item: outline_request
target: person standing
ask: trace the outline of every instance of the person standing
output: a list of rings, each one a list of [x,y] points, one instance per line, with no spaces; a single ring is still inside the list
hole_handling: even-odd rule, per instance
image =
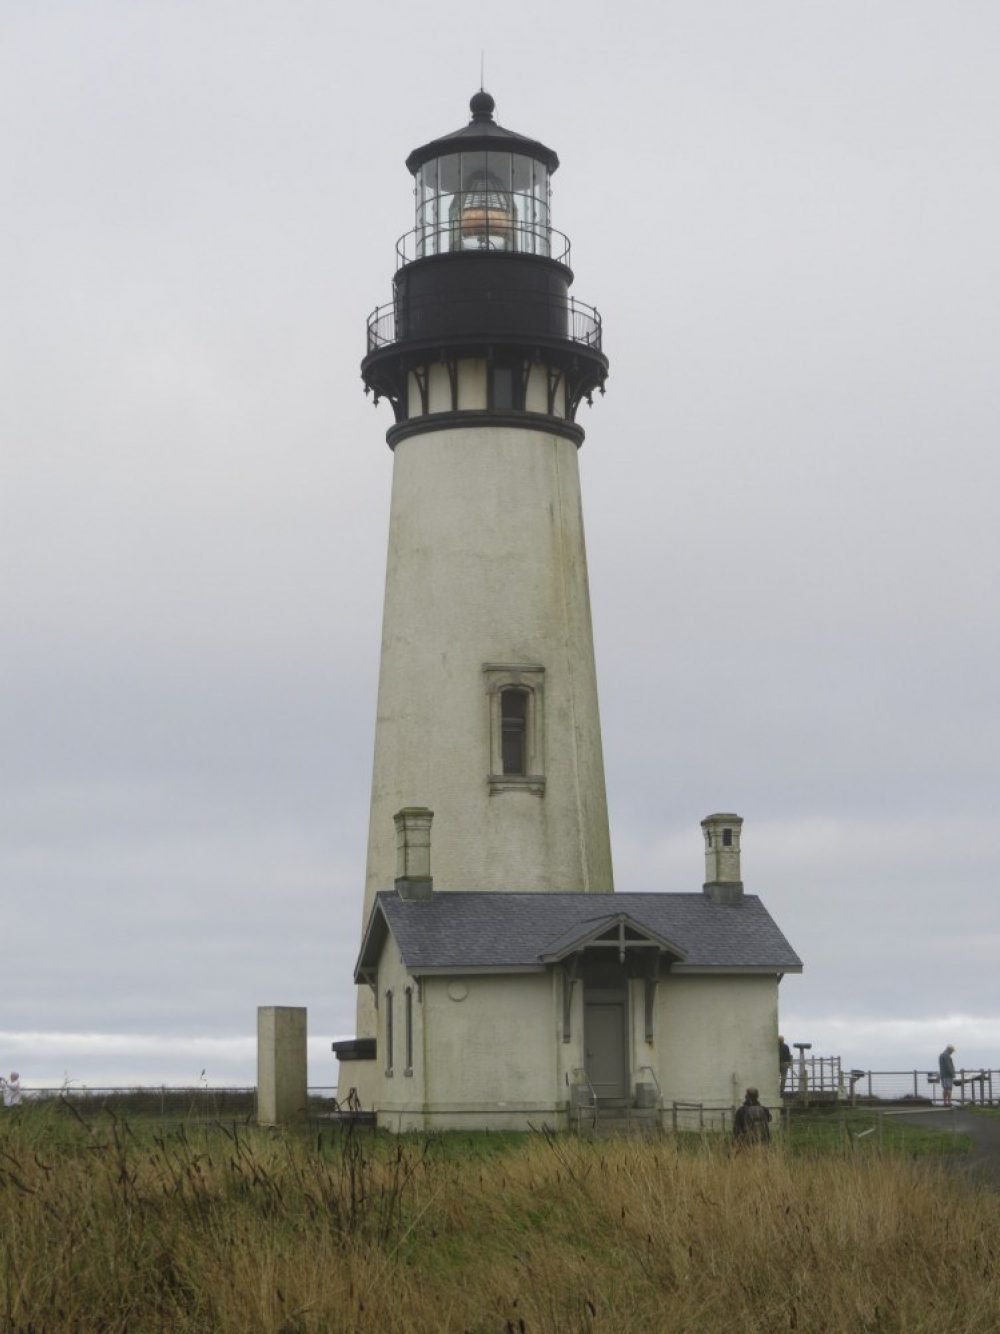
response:
[[[759,1093],[756,1087],[748,1087],[745,1092],[744,1102],[735,1113],[733,1135],[737,1147],[769,1143],[770,1137],[769,1124],[771,1120],[770,1111],[759,1103]]]
[[[949,1044],[939,1056],[939,1072],[943,1098],[943,1105],[950,1108],[952,1104],[952,1093],[955,1077],[955,1068],[953,1058],[955,1047]]]
[[[781,1096],[785,1096],[787,1077],[792,1065],[792,1056],[791,1051],[783,1036],[778,1035],[778,1047],[780,1078],[780,1088]]]
[[[22,1095],[18,1072],[11,1072],[9,1080],[0,1078],[0,1086],[2,1086],[4,1107],[8,1109],[20,1107],[22,1099]]]

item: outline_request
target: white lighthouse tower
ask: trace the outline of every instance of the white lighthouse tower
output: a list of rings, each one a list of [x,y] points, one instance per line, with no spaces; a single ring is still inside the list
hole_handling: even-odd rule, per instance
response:
[[[393,480],[362,939],[354,973],[359,992],[356,1037],[335,1042],[341,1104],[392,1129],[573,1127],[604,1113],[662,1126],[665,1101],[729,1101],[739,1086],[777,1090],[777,983],[802,965],[756,898],[744,893],[739,864],[740,817],[721,813],[705,820],[707,883],[697,893],[614,893],[578,469],[580,403],[602,388],[608,371],[597,311],[570,296],[569,241],[550,224],[550,181],[559,161],[550,148],[495,124],[493,99],[482,90],[472,98],[470,124],[411,153],[406,163],[415,180],[416,226],[398,243],[392,302],[371,315],[362,374],[367,390],[392,403]]]
[[[366,921],[376,892],[392,886],[396,866],[395,812],[415,804],[434,810],[433,877],[439,890],[612,891],[613,884],[577,455],[584,436],[575,414],[608,375],[597,312],[570,296],[569,240],[550,225],[550,180],[559,163],[553,150],[496,124],[493,98],[482,90],[472,98],[470,124],[411,152],[406,164],[415,181],[416,225],[398,244],[393,301],[372,313],[362,374],[367,390],[390,401],[396,418],[386,437],[393,452],[393,480],[365,896]]]

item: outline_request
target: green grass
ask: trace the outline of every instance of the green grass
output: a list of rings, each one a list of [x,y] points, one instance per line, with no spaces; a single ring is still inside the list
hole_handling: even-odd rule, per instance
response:
[[[894,1154],[932,1156],[969,1152],[972,1143],[969,1136],[923,1123],[920,1115],[897,1115],[887,1110],[881,1118],[877,1110],[857,1109],[834,1110],[794,1112],[791,1120],[790,1147],[796,1153],[847,1151],[866,1153],[878,1152]]]
[[[126,1120],[114,1113],[83,1121],[57,1102],[0,1118],[0,1328],[7,1334],[54,1330],[196,1334],[459,1333],[705,1331],[852,1330],[909,1333],[942,1328],[993,1334],[1000,1297],[996,1237],[1000,1232],[1000,1195],[970,1188],[933,1155],[925,1130],[902,1125],[885,1149],[849,1147],[838,1115],[810,1114],[769,1150],[735,1153],[728,1137],[693,1135],[647,1142],[468,1133],[401,1137],[310,1126],[287,1132],[227,1122]],[[845,1124],[865,1128],[873,1114],[858,1111]]]

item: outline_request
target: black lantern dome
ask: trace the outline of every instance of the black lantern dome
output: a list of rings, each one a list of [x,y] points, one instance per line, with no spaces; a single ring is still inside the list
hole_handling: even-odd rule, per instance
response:
[[[527,391],[517,393],[517,383],[527,386],[530,365],[544,363],[559,380],[547,415],[560,417],[559,430],[582,442],[583,432],[574,419],[580,401],[603,387],[609,365],[601,349],[601,322],[596,310],[570,297],[569,239],[551,226],[551,177],[559,165],[557,154],[543,144],[496,124],[494,98],[482,89],[471,98],[469,124],[412,151],[405,162],[414,179],[415,227],[398,240],[393,302],[374,311],[368,322],[368,350],[361,367],[366,390],[392,401],[397,423],[388,433],[391,445],[409,433],[467,423],[468,413],[460,413],[456,387],[449,424],[441,411],[429,413],[426,392],[410,393],[412,376],[418,386],[428,384],[430,365],[475,358],[510,366],[515,390],[502,410],[509,422],[539,427],[537,403],[529,410]]]

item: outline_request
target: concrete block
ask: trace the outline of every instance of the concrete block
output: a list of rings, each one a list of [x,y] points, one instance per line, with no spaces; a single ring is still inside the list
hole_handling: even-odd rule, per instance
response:
[[[307,1009],[303,1007],[275,1006],[258,1008],[258,1046],[257,1121],[262,1125],[287,1124],[304,1118],[307,1100]]]

